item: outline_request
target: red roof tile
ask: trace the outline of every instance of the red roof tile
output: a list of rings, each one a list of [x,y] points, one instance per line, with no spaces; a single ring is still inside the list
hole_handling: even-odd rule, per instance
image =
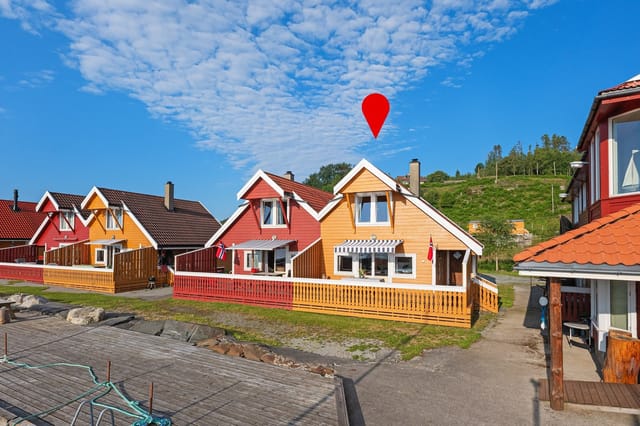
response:
[[[514,256],[514,262],[533,262],[537,263],[546,262],[552,263],[604,265],[617,266],[617,265],[632,266],[640,264],[640,203],[593,221],[587,224],[525,250]]]
[[[599,95],[627,89],[640,88],[640,75],[633,78],[615,86],[608,89],[603,90],[599,92]]]
[[[273,181],[285,191],[294,192],[304,200],[317,212],[326,206],[333,197],[333,194],[307,185],[297,182],[288,179],[271,173],[265,172]]]
[[[39,213],[35,211],[37,203],[31,202],[18,201],[18,211],[13,211],[13,200],[0,200],[0,239],[7,240],[30,240],[46,217],[46,213]]]
[[[124,202],[141,224],[157,243],[160,247],[179,246],[187,247],[204,246],[209,239],[219,228],[220,224],[207,210],[200,202],[180,199],[174,199],[174,211],[168,211],[164,205],[164,197],[103,188],[98,188],[111,205],[120,205]]]

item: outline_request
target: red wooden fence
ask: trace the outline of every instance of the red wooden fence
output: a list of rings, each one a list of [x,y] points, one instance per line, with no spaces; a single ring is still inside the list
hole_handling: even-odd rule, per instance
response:
[[[293,283],[275,279],[263,278],[253,276],[243,277],[235,275],[204,276],[179,274],[174,277],[174,298],[194,300],[227,302],[288,309],[292,308],[293,294]]]
[[[17,246],[0,249],[0,262],[13,263],[19,263],[30,262],[35,263],[44,252],[44,247],[32,245],[24,245],[22,246]]]
[[[590,295],[588,288],[568,287],[562,287],[562,297],[561,301],[562,305],[562,321],[579,321],[584,318],[588,318],[591,314]]]
[[[38,283],[43,283],[43,265],[30,264],[0,263],[0,279],[28,281]]]

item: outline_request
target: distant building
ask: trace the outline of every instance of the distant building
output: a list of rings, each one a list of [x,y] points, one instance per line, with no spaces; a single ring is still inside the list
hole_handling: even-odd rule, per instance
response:
[[[521,239],[529,239],[530,235],[529,231],[525,227],[525,221],[522,219],[512,219],[507,221],[513,225],[512,233],[516,238]],[[470,221],[468,224],[468,232],[471,234],[476,234],[481,232],[481,221]]]

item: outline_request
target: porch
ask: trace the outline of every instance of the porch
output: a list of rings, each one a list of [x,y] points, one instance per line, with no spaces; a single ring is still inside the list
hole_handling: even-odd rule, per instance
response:
[[[0,278],[5,279],[21,280],[51,285],[110,293],[117,293],[146,288],[150,277],[154,277],[156,285],[171,285],[173,281],[173,274],[170,268],[164,271],[157,268],[157,254],[154,248],[145,248],[113,254],[113,268],[98,267],[88,264],[90,247],[83,242],[44,252],[44,264],[37,262],[38,249],[33,246],[25,246],[0,249],[0,270]],[[5,261],[7,259],[26,254],[18,263]]]
[[[483,310],[498,312],[498,293],[496,285],[476,278],[467,288],[461,287],[415,284],[397,284],[368,280],[331,280],[327,279],[276,277],[176,271],[174,279],[174,298],[194,300],[228,302],[328,314],[381,319],[471,328],[476,311]]]

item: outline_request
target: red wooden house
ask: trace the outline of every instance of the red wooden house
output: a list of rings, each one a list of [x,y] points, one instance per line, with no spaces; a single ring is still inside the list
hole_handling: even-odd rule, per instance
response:
[[[0,200],[0,248],[27,245],[46,217],[46,213],[36,212],[36,202],[26,202],[18,200],[18,191],[14,190],[14,200]]]
[[[290,275],[292,257],[320,238],[320,225],[318,221],[318,213],[332,198],[333,194],[296,182],[291,172],[287,172],[284,177],[260,170],[238,191],[237,198],[245,201],[215,234],[208,241],[207,246],[213,248],[223,246],[231,256],[225,269],[236,274],[270,274],[283,276]]]
[[[45,213],[45,219],[40,226],[32,238],[30,244],[44,247],[45,251],[77,243],[81,241],[89,239],[89,230],[87,226],[89,217],[88,213],[83,214],[80,209],[84,196],[80,195],[53,192],[47,191],[38,203],[36,207],[37,212]]]
[[[594,100],[578,143],[578,150],[583,152],[582,160],[571,164],[576,170],[569,185],[566,197],[572,204],[571,230],[550,240],[529,248],[513,257],[520,275],[548,277],[550,281],[551,305],[553,310],[554,301],[562,307],[562,318],[551,316],[550,330],[553,337],[561,336],[562,321],[585,320],[593,337],[596,359],[602,360],[607,350],[607,338],[610,332],[623,333],[635,338],[639,337],[640,321],[638,310],[640,299],[640,178],[638,171],[640,160],[640,75],[611,88],[600,91]],[[580,293],[589,296],[590,303],[581,305],[576,318],[569,318],[566,307],[572,304],[567,294]],[[562,346],[558,345],[560,353],[558,365],[551,366],[562,375]],[[560,398],[555,407],[563,406]]]

